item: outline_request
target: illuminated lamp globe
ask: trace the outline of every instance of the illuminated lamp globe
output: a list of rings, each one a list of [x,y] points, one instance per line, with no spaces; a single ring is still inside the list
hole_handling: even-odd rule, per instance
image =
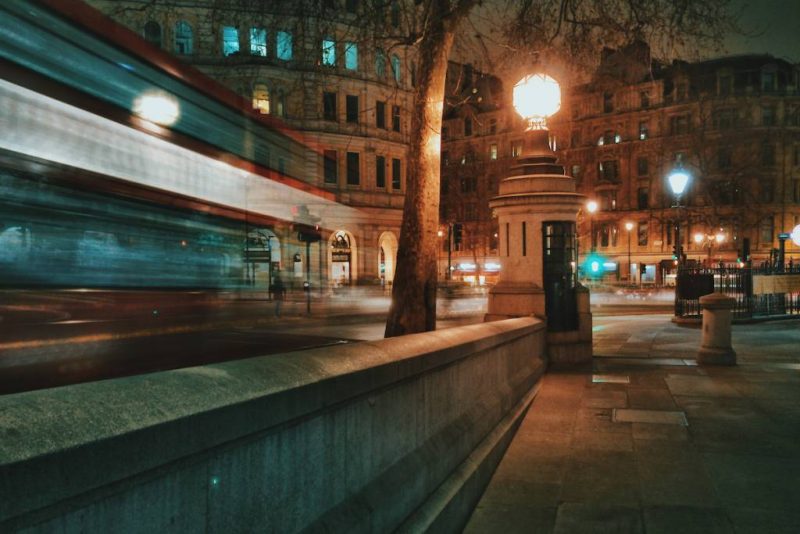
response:
[[[632,222],[629,221],[625,223],[625,226],[626,230],[630,232],[633,229],[634,225]]]
[[[591,200],[586,203],[586,208],[588,212],[592,214],[596,212],[598,208],[598,205],[596,201],[592,200]]]
[[[544,129],[546,118],[554,114],[560,109],[561,101],[560,88],[558,82],[544,74],[533,74],[524,77],[513,87],[513,104],[516,110],[521,116],[529,121],[529,129]]]
[[[694,235],[694,239],[695,243],[699,245],[700,244],[705,240],[705,235],[701,233],[695,233]]]
[[[790,236],[792,240],[795,245],[800,246],[800,224],[798,224],[798,225],[794,227]]]
[[[680,169],[678,170],[674,170],[668,177],[668,181],[671,188],[673,192],[676,196],[680,196],[684,191],[689,181],[689,174]]]

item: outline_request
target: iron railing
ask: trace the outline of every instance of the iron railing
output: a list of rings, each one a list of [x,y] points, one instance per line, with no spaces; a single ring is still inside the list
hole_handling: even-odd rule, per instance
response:
[[[683,267],[679,270],[676,281],[674,316],[686,318],[701,317],[700,297],[713,292],[719,292],[735,299],[733,313],[734,319],[746,319],[756,317],[795,315],[800,314],[800,284],[782,284],[787,288],[787,292],[772,292],[754,291],[754,276],[763,276],[776,277],[774,281],[781,281],[780,278],[800,275],[800,265],[780,269],[767,267],[749,268],[725,267],[712,268],[698,267]]]

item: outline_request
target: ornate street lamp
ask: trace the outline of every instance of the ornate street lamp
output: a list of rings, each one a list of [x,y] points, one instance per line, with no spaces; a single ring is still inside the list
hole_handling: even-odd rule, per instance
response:
[[[687,186],[691,176],[679,165],[667,175],[667,180],[673,193],[675,200],[673,207],[677,209],[677,218],[675,230],[675,246],[674,251],[679,267],[683,262],[683,254],[680,236],[680,228],[681,224],[680,217],[680,198]]]
[[[513,104],[517,112],[528,121],[528,130],[546,130],[546,119],[557,112],[560,108],[561,103],[560,88],[557,82],[545,74],[534,74],[523,77],[513,88]]]

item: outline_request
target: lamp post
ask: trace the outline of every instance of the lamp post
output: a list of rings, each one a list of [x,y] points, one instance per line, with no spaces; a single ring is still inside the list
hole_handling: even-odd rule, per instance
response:
[[[675,198],[675,203],[673,206],[677,211],[677,217],[675,229],[675,253],[679,267],[683,265],[683,254],[680,236],[680,198],[689,182],[690,177],[688,173],[684,171],[680,165],[673,169],[667,177],[668,182]]]
[[[593,254],[595,251],[595,244],[594,221],[594,214],[598,208],[598,204],[595,200],[591,200],[586,203],[586,209],[590,216],[590,250]]]
[[[631,275],[632,271],[631,266],[632,266],[631,261],[631,232],[634,226],[635,225],[629,221],[625,223],[625,227],[627,231],[627,239],[628,251],[627,249],[628,257],[628,277],[629,283],[631,280]]]

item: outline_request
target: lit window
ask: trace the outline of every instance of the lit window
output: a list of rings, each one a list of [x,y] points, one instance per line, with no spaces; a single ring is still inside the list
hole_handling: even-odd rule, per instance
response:
[[[153,21],[148,21],[144,27],[144,38],[150,43],[160,48],[161,46],[161,40],[162,36],[161,27],[157,22]]]
[[[175,26],[175,53],[181,55],[188,55],[192,54],[193,42],[193,34],[191,26],[186,21],[178,21]]]
[[[401,62],[400,58],[396,55],[392,55],[391,60],[391,64],[393,76],[396,82],[401,82]]]
[[[639,123],[639,141],[643,141],[648,138],[647,137],[649,133],[650,127],[650,125],[646,122],[648,121],[643,121]]]
[[[491,143],[489,153],[490,151],[490,159],[493,160],[497,160],[498,152],[498,148],[497,144],[492,144]]]
[[[270,111],[270,100],[268,87],[264,84],[255,84],[253,91],[253,97],[252,102],[253,108],[258,110],[261,114],[268,114]]]
[[[621,141],[621,135],[617,133],[614,136],[614,142],[616,143],[620,143]]]
[[[322,64],[328,66],[335,66],[336,62],[336,52],[335,41],[329,38],[327,38],[322,40]]]
[[[230,26],[224,26],[222,30],[222,40],[223,56],[229,56],[239,52],[239,37],[237,28]]]
[[[250,28],[250,51],[251,55],[266,57],[267,53],[267,33],[265,29],[261,28]]]
[[[352,42],[346,42],[344,47],[345,53],[345,68],[349,70],[356,70],[358,67],[358,53],[357,44]]]
[[[287,61],[292,59],[293,53],[292,33],[283,31],[277,31],[277,59]]]
[[[521,141],[516,141],[512,143],[512,158],[515,158],[520,156],[522,152],[522,146],[523,146]]]
[[[379,48],[376,52],[375,65],[376,75],[380,78],[385,77],[386,73],[386,56],[384,52]]]

